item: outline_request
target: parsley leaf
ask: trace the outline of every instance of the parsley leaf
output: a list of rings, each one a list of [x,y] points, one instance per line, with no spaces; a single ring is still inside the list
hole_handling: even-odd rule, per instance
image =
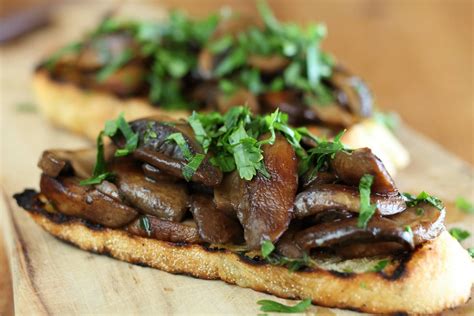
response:
[[[106,163],[104,154],[104,150],[103,137],[104,133],[102,130],[97,137],[97,147],[96,162],[94,166],[92,177],[80,181],[80,185],[85,185],[100,184],[103,180],[111,178],[112,174],[106,170]]]
[[[474,204],[466,199],[466,198],[460,196],[456,198],[455,202],[456,208],[457,208],[462,211],[469,214],[474,214]]]
[[[389,260],[387,259],[383,259],[385,260],[380,260],[372,269],[373,272],[378,272],[383,271],[388,264],[389,264]]]
[[[360,200],[360,211],[357,226],[361,228],[366,228],[369,221],[374,214],[376,209],[376,205],[371,205],[370,202],[371,187],[373,182],[373,175],[365,174],[360,180],[359,184]]]
[[[275,247],[271,241],[270,240],[266,240],[262,243],[261,248],[262,257],[265,259],[274,251]]]
[[[468,248],[467,250],[469,254],[473,259],[474,257],[474,247],[470,247],[472,248]]]
[[[124,137],[126,142],[124,148],[118,148],[115,152],[115,157],[120,157],[128,155],[136,149],[138,145],[139,137],[138,133],[134,133],[126,120],[125,121],[123,111],[116,120],[110,120],[106,122],[104,130],[104,135],[111,137],[115,136],[118,130],[120,131]]]
[[[133,58],[133,53],[131,49],[126,49],[126,50],[122,52],[122,53],[111,60],[97,73],[96,77],[97,81],[102,82],[106,80],[108,78],[114,73],[127,63]]]
[[[449,231],[449,232],[454,238],[460,242],[468,238],[471,234],[467,231],[463,229],[459,228],[451,228]]]
[[[426,202],[434,206],[440,210],[442,210],[444,207],[441,200],[436,197],[429,194],[424,191],[417,195],[419,196],[415,196],[409,193],[401,193],[404,198],[408,207],[412,207],[418,205],[419,203]]]
[[[188,162],[183,168],[182,173],[186,181],[191,181],[192,177],[199,167],[204,159],[206,155],[198,153],[194,155],[192,154],[186,141],[182,133],[177,132],[169,135],[166,139],[168,141],[173,141],[177,144],[181,151],[184,157]]]
[[[260,305],[260,310],[264,312],[290,313],[301,313],[307,310],[311,305],[311,301],[310,299],[306,299],[293,306],[289,306],[270,300],[261,300],[257,301],[257,304]]]
[[[141,216],[139,220],[139,224],[140,228],[141,228],[146,232],[148,236],[151,236],[151,225],[148,217],[146,216]]]

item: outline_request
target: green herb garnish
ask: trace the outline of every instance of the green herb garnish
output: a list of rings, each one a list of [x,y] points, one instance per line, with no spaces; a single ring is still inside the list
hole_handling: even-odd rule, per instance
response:
[[[451,228],[449,231],[449,232],[454,238],[460,242],[468,238],[471,234],[467,231],[463,229],[459,228]]]
[[[23,103],[18,103],[15,108],[17,112],[24,112],[33,113],[37,111],[37,106],[36,108],[35,104],[28,102],[21,102]]]
[[[456,198],[455,202],[456,208],[457,208],[462,211],[469,214],[474,214],[474,204],[465,198],[461,196],[460,196]]]
[[[410,226],[408,225],[407,224],[404,228],[405,232],[407,232],[411,237],[412,239],[413,237],[413,232]]]
[[[467,249],[468,252],[471,257],[474,258],[474,247],[471,247]]]
[[[63,47],[57,51],[46,60],[44,64],[47,69],[50,70],[54,68],[59,60],[64,56],[71,53],[76,53],[82,48],[83,44],[78,42],[74,42],[67,45]]]
[[[264,312],[288,313],[302,313],[306,311],[311,305],[311,301],[310,299],[306,299],[293,306],[289,306],[270,300],[261,300],[257,301],[257,304],[260,305],[260,310]]]
[[[371,187],[373,182],[373,175],[365,174],[360,180],[359,184],[360,202],[360,209],[357,226],[361,228],[366,228],[369,221],[374,214],[376,209],[376,205],[371,205],[370,202]]]
[[[275,247],[271,241],[270,240],[266,240],[262,243],[261,248],[261,253],[263,258],[265,259],[274,251]]]
[[[106,80],[108,78],[127,63],[133,58],[133,52],[129,49],[128,49],[123,52],[111,60],[97,73],[96,77],[97,81],[102,82]]]
[[[181,151],[184,158],[189,162],[183,167],[182,174],[186,181],[190,181],[204,159],[205,155],[198,153],[193,155],[185,139],[184,138],[183,134],[178,132],[179,133],[174,133],[169,135],[166,139],[168,141],[173,141],[177,144]]]
[[[146,216],[141,216],[139,220],[139,226],[146,232],[148,236],[151,236],[151,225],[148,217]]]
[[[420,203],[425,202],[430,204],[434,206],[440,210],[442,210],[444,207],[441,200],[436,197],[429,194],[424,191],[417,195],[419,196],[415,196],[409,193],[402,193],[402,195],[405,199],[406,203],[408,207],[412,207],[417,205]]]
[[[106,167],[106,163],[104,154],[104,150],[103,137],[104,133],[102,130],[97,137],[97,147],[96,162],[94,166],[92,177],[84,180],[80,181],[80,185],[86,185],[99,184],[103,181],[112,177],[113,175],[109,172],[107,172]]]
[[[384,260],[380,260],[372,269],[373,272],[378,272],[383,271],[388,264],[389,264],[389,260],[385,259]]]

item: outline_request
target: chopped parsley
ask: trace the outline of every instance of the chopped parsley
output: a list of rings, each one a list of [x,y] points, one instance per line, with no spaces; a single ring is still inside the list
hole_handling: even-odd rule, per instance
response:
[[[264,312],[288,313],[302,313],[306,311],[311,305],[311,301],[310,299],[306,299],[304,300],[303,300],[297,304],[292,306],[285,305],[275,301],[269,300],[261,300],[257,301],[257,304],[260,305],[260,310]]]
[[[262,257],[265,259],[274,251],[275,247],[271,241],[270,240],[266,240],[262,243],[261,248]]]
[[[425,202],[430,204],[436,207],[437,209],[442,210],[444,207],[441,200],[436,197],[429,194],[424,191],[417,195],[419,196],[415,196],[409,193],[401,193],[404,198],[408,207],[411,207],[416,206],[420,203]]]
[[[113,174],[107,171],[104,150],[103,136],[107,136],[111,137],[116,135],[120,131],[124,137],[126,142],[124,148],[120,148],[116,149],[115,154],[116,157],[126,156],[135,150],[138,145],[138,134],[133,132],[123,115],[122,112],[117,119],[107,121],[105,125],[104,130],[100,132],[97,138],[97,149],[96,162],[93,171],[92,177],[84,180],[80,181],[80,185],[86,185],[99,184],[104,180],[113,178]]]
[[[407,225],[404,227],[405,232],[407,232],[409,234],[412,239],[413,237],[413,232],[411,226]]]
[[[468,252],[471,257],[474,258],[474,247],[471,247],[467,249]]]
[[[97,147],[96,162],[94,166],[92,177],[84,180],[80,181],[80,185],[86,185],[99,184],[106,179],[111,178],[112,174],[106,170],[106,163],[104,154],[104,150],[103,137],[104,133],[102,130],[97,137]]]
[[[151,236],[151,225],[148,217],[146,216],[141,216],[139,220],[139,224],[140,228],[141,228],[145,231],[148,236]]]
[[[102,82],[104,81],[121,68],[133,58],[133,53],[131,49],[130,49],[125,50],[125,51],[109,61],[105,66],[100,69],[96,76],[97,81]]]
[[[179,133],[174,133],[169,135],[166,139],[168,141],[174,141],[178,146],[183,154],[183,156],[188,162],[183,168],[182,173],[186,181],[191,181],[192,177],[199,167],[204,159],[206,155],[198,153],[193,155],[185,139],[184,138],[183,134],[178,132]]]
[[[389,260],[387,259],[383,259],[385,260],[380,260],[372,269],[373,272],[379,272],[383,271],[388,264],[389,264]]]
[[[35,104],[28,102],[21,102],[23,103],[19,103],[15,106],[15,110],[18,112],[31,113],[37,112],[37,108]]]
[[[449,232],[454,238],[460,242],[470,237],[471,234],[467,231],[463,229],[459,228],[451,228],[449,231]]]
[[[289,258],[272,252],[266,259],[267,262],[273,265],[286,267],[290,272],[294,272],[299,270],[305,267],[314,267],[315,263],[306,253],[300,258]]]
[[[360,210],[358,219],[357,226],[361,228],[366,228],[369,221],[374,214],[376,210],[376,205],[371,205],[370,202],[371,188],[373,181],[373,175],[365,174],[360,180],[359,184],[360,202]]]
[[[461,196],[460,196],[456,198],[455,202],[456,208],[457,208],[463,212],[470,214],[474,214],[474,204],[465,198]]]

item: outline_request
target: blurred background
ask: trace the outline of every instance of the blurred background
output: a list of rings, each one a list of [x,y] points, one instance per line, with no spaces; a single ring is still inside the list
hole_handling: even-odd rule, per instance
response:
[[[474,151],[473,42],[473,1],[469,0],[291,0],[268,0],[278,18],[303,23],[311,21],[321,21],[327,24],[329,33],[323,45],[325,49],[334,54],[338,60],[365,79],[374,92],[378,105],[383,109],[397,112],[407,124],[426,135],[468,162],[474,164]],[[30,28],[37,31],[3,43],[2,49],[14,50],[25,46],[21,45],[38,32],[49,32],[51,36],[44,45],[25,47],[46,54],[58,46],[72,39],[66,36],[78,36],[84,29],[92,28],[100,13],[111,7],[124,5],[125,1],[79,1],[75,1],[3,0],[0,15],[0,37],[5,40],[17,30]],[[147,10],[147,14],[165,15],[163,8],[176,8],[184,10],[192,15],[203,16],[224,6],[228,6],[245,14],[257,15],[254,0],[199,0],[152,0],[148,1],[134,1],[134,5],[141,4],[156,5],[156,12]],[[32,67],[37,60],[28,60]],[[63,23],[74,20],[76,23]]]
[[[326,23],[329,33],[322,46],[352,71],[366,80],[375,95],[377,103],[384,110],[397,112],[405,123],[432,139],[470,164],[474,164],[474,116],[473,75],[474,71],[473,28],[474,1],[468,0],[291,0],[267,0],[278,18],[303,23],[318,21]],[[5,90],[19,88],[25,90],[24,101],[34,102],[30,87],[26,85],[37,61],[60,46],[77,38],[87,29],[91,29],[108,9],[120,6],[123,12],[129,14],[165,17],[166,9],[177,8],[197,16],[204,16],[226,5],[243,14],[257,15],[254,0],[198,0],[173,0],[127,1],[75,1],[3,0],[0,4],[0,53],[4,63],[15,62],[15,72],[1,75],[11,77]],[[11,314],[12,300],[4,254],[0,248],[0,315]]]

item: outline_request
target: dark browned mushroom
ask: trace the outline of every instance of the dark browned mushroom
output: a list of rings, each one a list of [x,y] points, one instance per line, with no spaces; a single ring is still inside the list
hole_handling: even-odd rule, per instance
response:
[[[332,209],[345,210],[358,213],[360,209],[360,196],[357,188],[339,184],[316,184],[311,186],[306,190],[298,194],[294,203],[295,206],[294,211],[296,218],[303,218],[321,212]],[[398,194],[383,196],[371,195],[371,203],[375,204],[379,212],[384,215],[391,215],[405,210],[406,206],[404,199]]]
[[[155,181],[147,179],[141,171],[140,165],[137,162],[127,158],[120,158],[113,161],[110,165],[110,169],[116,176],[115,182],[121,193],[129,203],[144,213],[158,217],[158,218],[178,222],[182,220],[188,208],[188,199],[187,190],[185,184],[181,182]]]
[[[236,105],[247,105],[253,114],[258,114],[260,111],[260,107],[257,100],[256,96],[248,90],[244,88],[241,88],[236,91],[230,94],[226,94],[222,92],[217,95],[216,105],[219,112],[224,113],[228,112],[230,109]]]
[[[259,99],[265,112],[273,112],[278,109],[288,114],[289,116],[289,122],[293,124],[300,124],[306,122],[319,122],[319,121],[314,112],[307,106],[302,103],[302,97],[300,93],[296,91],[292,90],[285,90],[279,91],[267,92],[261,95]]]
[[[38,163],[38,167],[42,169],[43,173],[51,177],[57,177],[63,172],[71,172],[81,178],[86,178],[91,175],[96,157],[95,150],[85,150],[72,151],[64,150],[48,150],[44,151]]]
[[[334,89],[334,93],[336,97],[338,104],[343,107],[348,109],[355,117],[370,117],[373,109],[373,100],[370,91],[363,81],[358,77],[351,74],[340,67],[334,67],[332,75],[329,79],[329,83]]]
[[[176,177],[184,178],[182,169],[186,166],[187,161],[180,147],[173,141],[168,141],[167,137],[174,133],[181,133],[191,154],[194,155],[198,153],[203,154],[203,150],[194,137],[194,133],[189,125],[182,121],[171,121],[161,117],[150,118],[137,120],[130,123],[132,129],[139,134],[139,147],[133,153],[134,158],[145,162],[159,169],[164,172]],[[209,186],[214,186],[220,183],[222,179],[222,172],[217,168],[211,164],[209,160],[210,156],[208,154],[193,175],[191,180]],[[112,139],[120,147],[124,145],[124,140],[122,136],[117,136]]]
[[[247,62],[250,66],[259,70],[263,73],[270,74],[277,73],[281,71],[289,64],[290,60],[283,56],[274,54],[269,56],[253,54],[247,57]]]
[[[246,189],[237,213],[238,217],[244,228],[246,243],[252,249],[258,248],[263,241],[267,239],[273,242],[277,240],[284,232],[287,228],[290,221],[292,212],[295,195],[298,187],[297,166],[297,161],[295,153],[292,147],[283,136],[277,135],[274,145],[266,145],[262,146],[265,167],[269,174],[268,178],[259,173],[250,181],[245,181]],[[268,138],[269,135],[262,135],[262,139]]]
[[[116,94],[118,96],[129,96],[140,92],[146,81],[146,73],[147,71],[142,63],[134,62],[123,66],[102,80],[98,80],[96,74],[90,78],[89,82],[93,82],[95,88]]]
[[[176,182],[179,178],[173,176],[164,172],[157,168],[147,163],[143,163],[142,166],[142,170],[145,176],[151,179],[159,182],[160,181]]]
[[[233,172],[226,174],[223,179],[222,183],[214,188],[214,203],[218,209],[224,211],[229,214],[236,214],[236,211],[240,208],[240,204],[244,203],[243,198],[246,193],[246,189],[245,180],[241,179],[237,170]]]
[[[412,234],[406,230],[403,226],[401,227],[391,220],[381,217],[373,217],[369,222],[366,228],[361,228],[357,226],[357,218],[348,219],[334,222],[330,222],[316,225],[299,232],[295,236],[295,241],[299,247],[307,251],[314,248],[327,248],[344,246],[355,243],[386,242],[395,242],[400,244],[406,249],[413,249],[414,243]]]
[[[243,242],[243,229],[236,217],[232,217],[226,213],[217,209],[213,202],[211,197],[200,195],[195,195],[192,202],[191,211],[198,228],[199,233],[202,239],[206,242],[219,244],[232,243],[237,244]]]
[[[331,160],[331,166],[340,179],[345,183],[349,185],[358,186],[361,178],[367,173],[375,177],[371,188],[371,192],[385,194],[398,192],[393,180],[385,168],[381,160],[376,157],[369,148],[361,148],[353,151],[352,152],[340,151],[336,153],[334,159]]]
[[[444,222],[446,212],[444,208],[441,210],[429,203],[424,202],[415,206],[407,208],[406,210],[398,214],[387,217],[391,220],[395,222],[400,226],[405,227],[409,227],[413,234],[415,246],[424,242],[436,238],[445,229]]]
[[[200,237],[196,226],[194,222],[188,222],[178,223],[160,219],[150,215],[143,215],[138,218],[127,226],[126,230],[132,234],[144,237],[153,238],[159,240],[177,243],[201,243],[203,242]]]
[[[131,222],[138,214],[134,209],[124,204],[112,195],[105,194],[91,186],[83,186],[79,185],[79,179],[75,177],[63,177],[53,178],[43,174],[40,181],[41,192],[52,204],[56,210],[64,214],[79,217],[104,226],[114,228],[121,227]]]

